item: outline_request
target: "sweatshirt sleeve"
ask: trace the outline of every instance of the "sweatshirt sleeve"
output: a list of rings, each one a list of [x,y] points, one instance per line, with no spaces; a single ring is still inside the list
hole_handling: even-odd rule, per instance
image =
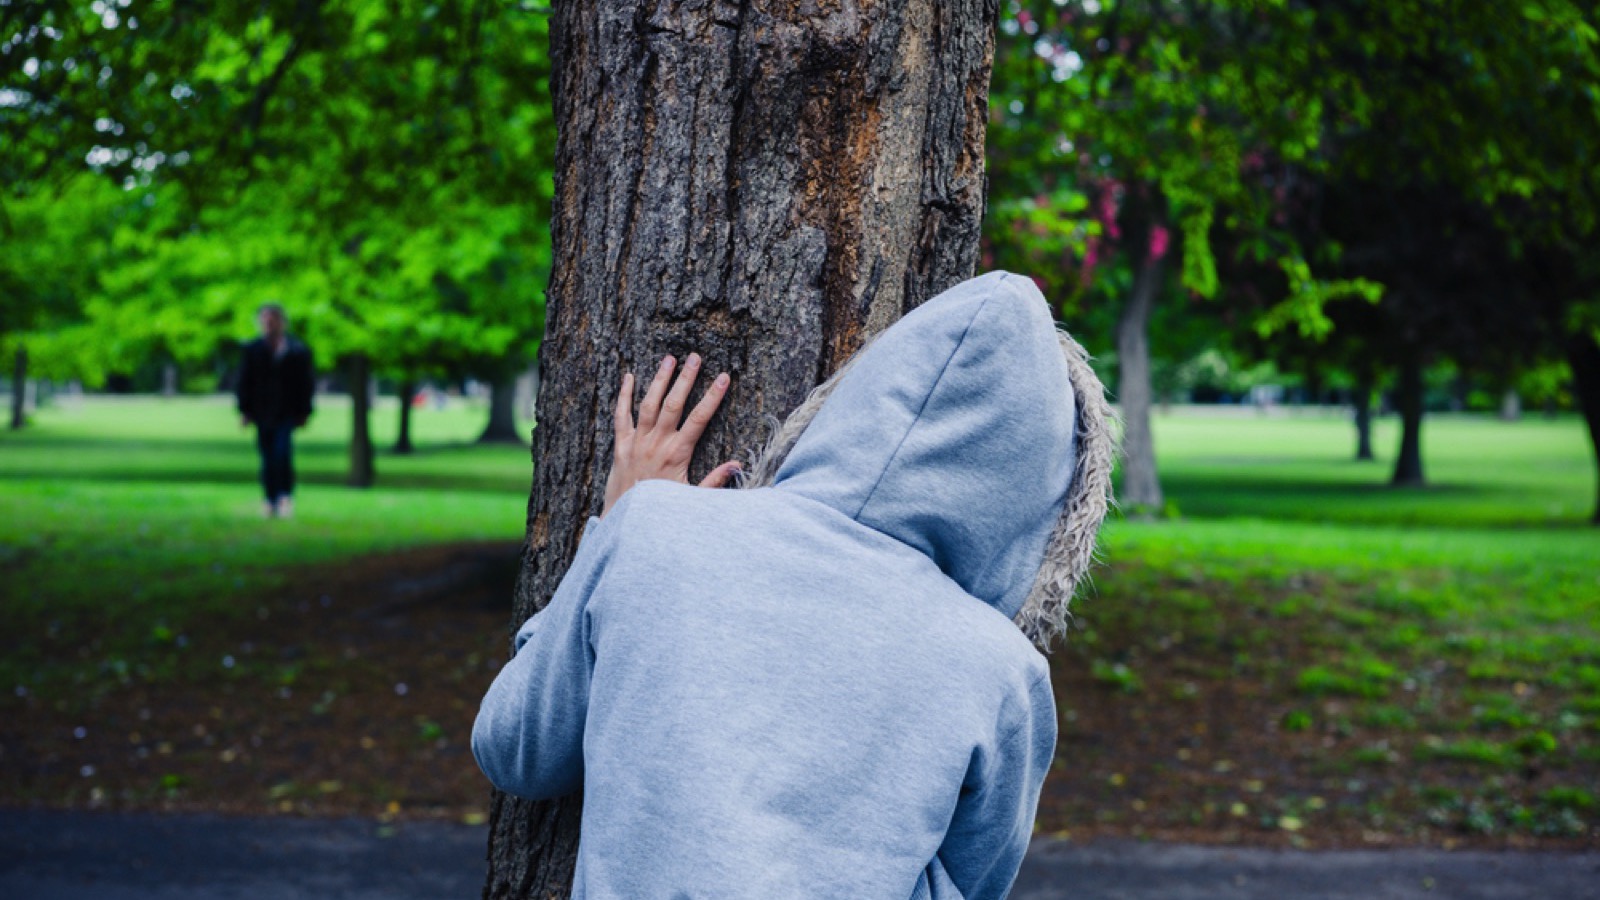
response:
[[[576,555],[548,605],[526,621],[516,634],[514,656],[498,673],[482,702],[472,733],[472,751],[482,771],[499,790],[530,799],[548,799],[572,793],[581,788],[583,767],[582,748],[594,657],[589,637],[587,606],[602,577],[614,549],[622,512],[620,503],[604,520],[590,518]]]
[[[965,900],[1004,900],[1015,879],[1031,838],[1039,794],[1055,753],[1056,717],[1048,673],[1035,681],[1029,689],[1021,719],[990,748],[981,748],[975,753],[938,857]]]

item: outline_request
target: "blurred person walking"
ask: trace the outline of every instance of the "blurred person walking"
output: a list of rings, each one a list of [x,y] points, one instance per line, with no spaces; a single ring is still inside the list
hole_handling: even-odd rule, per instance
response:
[[[265,497],[263,513],[267,518],[292,516],[294,479],[291,438],[294,429],[304,425],[313,411],[312,399],[314,384],[312,357],[307,346],[287,333],[287,314],[278,303],[265,303],[258,309],[257,320],[261,337],[244,345],[237,389],[237,402],[243,425],[255,424],[261,464],[260,475]]]

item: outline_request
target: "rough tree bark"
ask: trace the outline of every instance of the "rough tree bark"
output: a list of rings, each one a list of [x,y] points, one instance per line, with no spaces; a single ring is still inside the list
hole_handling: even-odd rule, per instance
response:
[[[1371,440],[1372,422],[1372,405],[1375,377],[1370,367],[1362,366],[1357,370],[1357,378],[1353,397],[1354,419],[1357,435],[1357,447],[1355,457],[1356,461],[1370,461],[1375,459]]]
[[[350,446],[350,462],[347,484],[357,487],[370,487],[375,481],[374,455],[370,429],[371,385],[370,359],[364,354],[354,354],[348,359],[347,370],[352,406],[352,428]]]
[[[1123,482],[1118,496],[1123,509],[1159,512],[1164,502],[1157,469],[1151,424],[1152,393],[1148,325],[1165,273],[1165,257],[1146,254],[1141,262],[1118,324],[1118,400],[1123,426]]]
[[[1591,333],[1570,336],[1567,343],[1567,358],[1574,377],[1576,392],[1582,414],[1586,423],[1597,465],[1597,492],[1596,505],[1592,520],[1593,524],[1600,525],[1600,344]]]
[[[418,392],[416,381],[406,380],[400,383],[397,392],[399,404],[398,435],[393,450],[396,454],[411,454],[414,449],[411,437],[412,407]]]
[[[19,344],[15,350],[12,387],[10,428],[14,430],[22,429],[25,425],[26,386],[27,374],[27,351]]]
[[[1409,343],[1401,352],[1397,390],[1397,403],[1402,422],[1401,440],[1391,483],[1397,486],[1419,486],[1425,483],[1423,464],[1420,447],[1420,440],[1424,409],[1423,365],[1420,349]]]
[[[537,462],[512,625],[544,606],[569,563],[587,516],[599,510],[610,452],[609,409],[622,371],[648,372],[663,354],[701,353],[707,371],[734,374],[729,400],[707,431],[690,478],[758,443],[763,417],[785,415],[871,333],[974,271],[983,201],[983,150],[996,0],[886,0],[872,5],[781,2],[658,4],[577,0],[555,5],[552,21],[553,91],[558,127],[552,271],[533,454]],[[487,898],[553,897],[568,894],[576,855],[581,798],[534,804],[496,793],[492,801]]]
[[[521,439],[515,420],[516,372],[511,372],[492,383],[490,390],[490,413],[486,428],[477,439],[477,443],[520,443]]]

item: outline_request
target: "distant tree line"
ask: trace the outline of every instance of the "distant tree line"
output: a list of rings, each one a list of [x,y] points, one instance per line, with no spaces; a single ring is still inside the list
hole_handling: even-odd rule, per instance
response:
[[[1423,483],[1421,443],[1428,380],[1443,371],[1494,394],[1514,390],[1578,407],[1600,452],[1600,164],[1600,39],[1594,5],[1555,0],[1500,4],[1463,0],[1204,0],[1009,0],[1001,5],[990,101],[984,263],[1036,274],[1068,322],[1112,363],[1125,423],[1124,508],[1163,506],[1150,407],[1180,363],[1273,364],[1318,397],[1335,387],[1350,401],[1365,452],[1374,396],[1385,390],[1404,423],[1391,481]],[[358,395],[351,481],[372,482],[362,394],[376,373],[408,392],[424,379],[473,377],[502,386],[528,365],[542,336],[555,160],[546,12],[487,0],[225,0],[200,6],[48,1],[0,4],[0,239],[0,346],[15,370],[95,382],[157,362],[189,372],[213,370],[246,335],[259,301],[283,302],[320,357]]]

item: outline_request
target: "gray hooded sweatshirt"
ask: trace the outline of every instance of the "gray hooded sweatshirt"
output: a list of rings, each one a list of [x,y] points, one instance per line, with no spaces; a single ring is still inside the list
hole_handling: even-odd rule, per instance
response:
[[[518,630],[515,655],[487,691],[473,731],[473,754],[495,786],[525,798],[548,798],[585,791],[574,898],[1004,898],[1030,840],[1037,799],[1055,750],[1056,718],[1046,661],[1012,621],[1030,592],[1073,474],[1074,397],[1047,305],[1029,278],[996,272],[961,283],[888,328],[853,361],[766,487],[745,491],[701,489],[658,480],[638,483],[603,520],[591,520],[574,561],[550,603]]]

